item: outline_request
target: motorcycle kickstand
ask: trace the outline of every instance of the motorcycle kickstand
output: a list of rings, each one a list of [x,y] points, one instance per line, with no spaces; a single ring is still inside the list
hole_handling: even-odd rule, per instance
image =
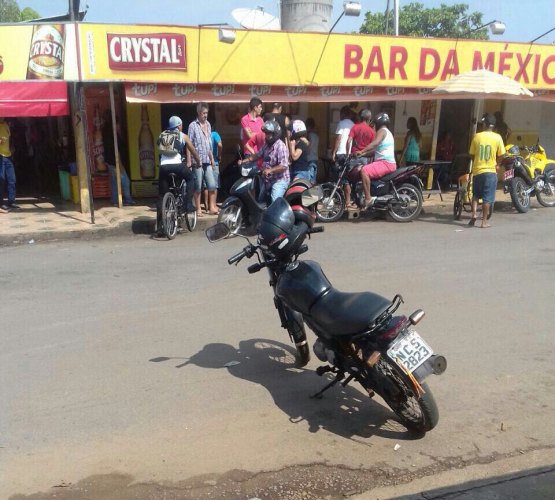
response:
[[[323,389],[316,393],[310,396],[310,399],[322,399],[323,393],[325,392],[334,386],[344,378],[344,374],[340,372],[335,372],[337,373],[335,379],[333,380],[323,388]],[[330,367],[329,369],[324,371],[331,371],[334,369]],[[319,375],[323,375],[323,371],[322,373],[318,373]],[[348,378],[347,383],[350,381]]]

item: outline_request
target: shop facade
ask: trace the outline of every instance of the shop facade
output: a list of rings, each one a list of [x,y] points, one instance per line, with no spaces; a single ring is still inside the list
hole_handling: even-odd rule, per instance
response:
[[[552,46],[499,42],[333,34],[237,30],[234,44],[219,42],[218,29],[204,27],[116,25],[76,23],[61,25],[64,45],[64,70],[41,75],[40,82],[65,84],[67,95],[72,97],[71,120],[82,210],[86,212],[89,193],[95,198],[109,197],[112,189],[108,168],[104,159],[105,126],[121,130],[125,145],[119,167],[127,168],[135,197],[155,195],[158,170],[156,139],[172,114],[181,115],[185,124],[195,118],[193,102],[206,101],[211,105],[210,119],[224,141],[224,165],[231,160],[235,144],[239,141],[239,122],[251,97],[260,97],[265,103],[282,102],[286,111],[294,117],[315,119],[320,140],[320,156],[325,157],[331,145],[340,107],[348,104],[355,112],[367,106],[374,112],[388,111],[393,119],[396,144],[401,148],[407,117],[415,116],[423,134],[423,153],[433,159],[438,135],[447,128],[456,133],[460,151],[466,150],[475,113],[474,100],[480,100],[484,111],[502,111],[513,132],[515,143],[532,144],[539,137],[547,151],[555,150],[555,135],[552,117],[555,105],[555,50]],[[457,74],[479,68],[484,68],[515,78],[535,93],[533,98],[510,100],[497,96],[493,99],[477,95],[438,100],[430,91],[441,82]],[[0,89],[7,83],[30,85],[32,52],[35,34],[45,25],[4,26],[0,32],[4,69],[0,74]],[[84,129],[81,145],[75,127]],[[8,59],[5,55],[16,45],[20,46]],[[8,117],[7,108],[0,108],[0,113]],[[17,58],[18,72],[11,68]],[[12,45],[3,45],[8,37]]]

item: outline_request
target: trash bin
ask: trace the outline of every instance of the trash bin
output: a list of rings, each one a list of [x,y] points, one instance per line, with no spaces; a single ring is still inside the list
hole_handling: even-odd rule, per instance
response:
[[[78,204],[80,200],[80,191],[79,180],[78,176],[74,175],[71,175],[70,177],[71,193],[71,197],[72,201],[76,204]]]
[[[58,170],[59,176],[60,188],[61,198],[67,201],[71,200],[70,176],[69,172],[65,170],[60,169]]]

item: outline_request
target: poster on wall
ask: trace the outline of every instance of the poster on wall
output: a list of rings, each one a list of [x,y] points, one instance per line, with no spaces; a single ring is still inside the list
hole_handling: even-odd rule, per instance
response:
[[[436,100],[429,100],[427,101],[422,101],[421,107],[420,122],[421,127],[429,126],[433,125],[435,119],[436,111]]]
[[[132,104],[127,103],[127,112],[129,157],[129,166],[132,185],[133,195],[140,197],[149,197],[156,196],[158,188],[154,181],[158,178],[159,152],[155,143],[161,131],[161,110],[159,104],[152,103]]]
[[[65,80],[79,80],[76,47],[75,28],[73,24],[60,24],[8,25],[2,26],[0,37],[0,81],[13,81],[36,80],[46,81]]]

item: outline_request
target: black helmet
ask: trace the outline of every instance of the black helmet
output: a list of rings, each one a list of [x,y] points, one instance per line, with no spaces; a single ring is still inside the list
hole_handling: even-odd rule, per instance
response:
[[[316,220],[316,213],[314,207],[308,208],[301,205],[292,205],[291,207],[294,214],[296,223],[300,223],[301,222],[306,224],[310,228],[312,228]]]
[[[296,222],[295,215],[290,206],[284,198],[278,198],[267,209],[257,230],[259,237],[259,243],[262,247],[268,249],[276,258],[285,258],[293,254],[300,246],[306,237],[307,229],[307,225],[301,222]]]
[[[377,130],[384,126],[389,127],[390,123],[390,118],[388,114],[384,112],[381,112],[375,117],[374,122]]]
[[[485,126],[486,127],[495,127],[496,123],[496,119],[494,115],[487,113],[485,113],[482,117],[481,121]]]
[[[272,119],[265,122],[261,130],[266,134],[266,141],[268,144],[272,144],[281,137],[281,128],[277,121]]]

